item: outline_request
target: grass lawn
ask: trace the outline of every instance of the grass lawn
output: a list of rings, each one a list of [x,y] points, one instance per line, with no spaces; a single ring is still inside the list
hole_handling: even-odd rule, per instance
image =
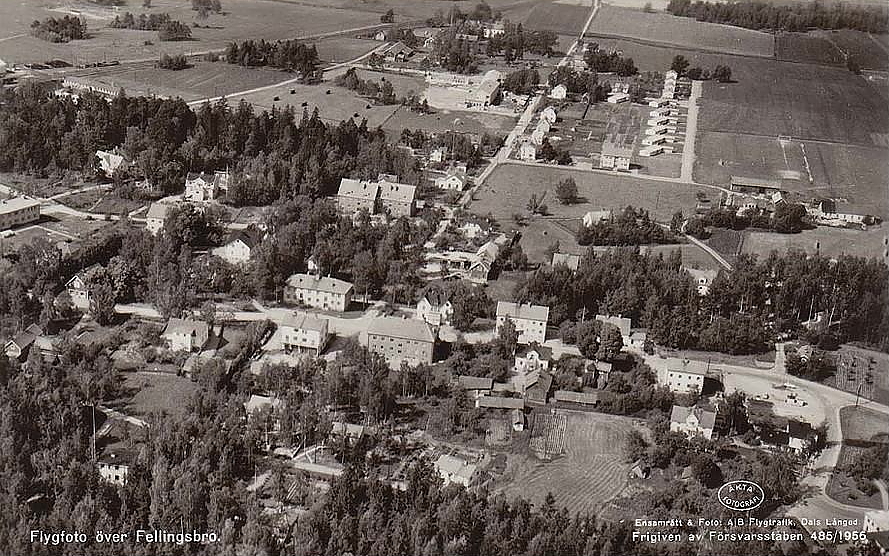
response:
[[[382,126],[395,141],[403,129],[422,130],[431,133],[436,133],[456,129],[463,133],[468,133],[479,135],[485,132],[494,133],[504,136],[515,126],[516,118],[478,112],[438,110],[431,114],[422,114],[413,112],[405,107],[398,107],[397,111]]]
[[[679,17],[664,13],[647,13],[641,10],[630,9],[607,5],[602,6],[591,24],[589,31],[590,40],[594,42],[597,34],[609,36],[625,37],[668,45],[719,52],[771,57],[774,52],[774,36],[767,33],[730,26],[696,21],[691,18]]]
[[[143,419],[154,413],[166,412],[171,415],[184,414],[186,401],[199,388],[190,379],[172,374],[167,374],[143,372],[128,372],[124,375],[124,387],[130,391],[132,396],[126,403],[124,412]]]
[[[100,190],[92,190],[78,193],[61,198],[61,202],[67,206],[88,212],[93,212],[107,214],[116,214],[121,215],[134,210],[145,204],[141,201],[119,198],[110,191]]]
[[[863,448],[844,445],[842,445],[837,467],[831,475],[826,488],[826,494],[831,498],[841,503],[871,509],[882,509],[882,498],[875,486],[872,494],[868,494],[859,489],[855,480],[841,470],[844,465],[858,457]]]
[[[823,255],[834,258],[844,254],[877,258],[889,263],[889,257],[885,256],[887,231],[884,225],[866,231],[820,227],[795,234],[777,234],[768,232],[752,231],[742,232],[743,236],[742,252],[765,257],[772,251],[784,252],[792,248],[803,250],[809,253],[819,252]]]
[[[320,59],[325,62],[334,64],[352,60],[361,56],[382,45],[382,43],[369,39],[362,39],[350,37],[334,37],[320,40],[315,43]]]

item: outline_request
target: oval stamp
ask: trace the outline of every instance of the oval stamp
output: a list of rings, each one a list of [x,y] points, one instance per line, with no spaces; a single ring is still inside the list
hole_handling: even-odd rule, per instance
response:
[[[719,502],[728,509],[736,511],[750,511],[760,506],[764,501],[764,490],[757,484],[751,481],[743,480],[734,480],[726,483],[719,488],[717,495]]]

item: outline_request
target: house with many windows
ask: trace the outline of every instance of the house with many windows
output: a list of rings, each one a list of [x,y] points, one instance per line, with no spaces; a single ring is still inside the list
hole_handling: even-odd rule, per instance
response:
[[[427,287],[416,307],[416,317],[431,325],[437,327],[443,325],[449,325],[453,314],[453,307],[451,303],[449,293],[437,285],[432,285]]]
[[[549,307],[526,304],[518,304],[510,302],[498,302],[496,310],[496,329],[494,333],[498,334],[508,319],[513,323],[519,336],[519,343],[528,344],[536,342],[541,344],[545,342],[549,311]]]
[[[310,353],[316,355],[320,354],[324,349],[330,337],[328,330],[328,321],[303,313],[297,313],[288,316],[278,323],[278,327],[282,343],[285,351],[289,352],[293,351]]]
[[[40,202],[24,197],[16,197],[16,198],[0,200],[0,231],[27,224],[34,222],[40,219]]]
[[[426,323],[418,323],[416,319],[404,319],[392,317],[380,317],[372,320],[367,332],[367,347],[369,351],[383,356],[392,367],[398,367],[403,360],[413,365],[421,363],[426,364],[432,364],[433,360],[436,335]]]
[[[285,303],[341,312],[347,309],[351,300],[353,292],[353,285],[348,282],[333,278],[300,273],[290,276],[285,285],[283,298]]]

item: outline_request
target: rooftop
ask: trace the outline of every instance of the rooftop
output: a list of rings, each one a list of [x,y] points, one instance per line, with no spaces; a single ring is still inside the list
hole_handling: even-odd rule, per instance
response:
[[[317,318],[306,313],[293,313],[295,314],[285,316],[281,323],[282,326],[286,326],[301,330],[310,330],[319,332],[323,332],[327,321]]]
[[[347,178],[342,178],[340,184],[337,195],[341,197],[350,197],[362,199],[368,199],[372,200],[376,198],[379,192],[380,186],[376,183],[362,180],[358,180]]]
[[[23,197],[15,197],[15,198],[0,200],[0,214],[12,212],[40,205],[39,201]]]
[[[711,429],[715,426],[716,416],[716,412],[706,410],[699,407],[686,407],[674,405],[671,412],[671,422],[681,423],[685,423],[691,414],[695,415],[701,428],[707,429]]]
[[[427,287],[423,294],[422,298],[427,300],[432,307],[441,307],[450,300],[450,293],[437,285],[434,284]]]
[[[392,182],[387,180],[379,181],[380,197],[383,201],[402,202],[409,203],[414,201],[416,196],[416,188],[415,186]]]
[[[493,385],[493,379],[480,377],[462,375],[457,377],[458,383],[461,388],[467,390],[491,390]]]
[[[287,281],[287,286],[295,288],[305,289],[328,292],[338,294],[345,294],[353,287],[351,283],[341,280],[329,277],[322,277],[306,274],[294,274],[289,277]]]
[[[549,308],[544,306],[540,306],[528,304],[519,304],[511,302],[498,302],[496,310],[496,315],[498,318],[502,316],[507,316],[513,319],[524,319],[542,321],[547,321],[549,314]]]
[[[524,400],[517,398],[510,398],[491,396],[483,396],[477,399],[478,407],[483,408],[510,409],[524,409]]]
[[[436,338],[426,323],[413,319],[405,319],[394,317],[379,317],[372,320],[367,332],[371,334],[389,337],[393,337],[432,343]]]
[[[564,265],[565,266],[572,270],[577,270],[579,267],[581,256],[567,253],[553,253],[552,266]]]
[[[436,468],[450,475],[459,477],[467,481],[471,480],[476,470],[476,465],[468,463],[462,459],[447,455],[442,455],[436,460],[435,465]]]
[[[167,213],[171,210],[172,206],[168,204],[160,203],[152,203],[147,211],[146,218],[151,219],[165,219]]]
[[[168,322],[163,334],[181,334],[188,335],[193,334],[205,337],[209,335],[209,326],[204,322],[187,319],[171,318]]]

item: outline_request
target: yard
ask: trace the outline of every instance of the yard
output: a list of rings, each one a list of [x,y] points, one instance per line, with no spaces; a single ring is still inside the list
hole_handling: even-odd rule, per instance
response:
[[[59,200],[67,206],[87,212],[122,215],[130,212],[140,207],[145,205],[145,202],[121,198],[116,195],[111,191],[97,190],[92,190],[65,196]]]
[[[872,509],[883,509],[881,494],[874,486],[870,493],[864,492],[859,488],[854,478],[850,477],[841,470],[845,465],[859,457],[864,449],[856,446],[842,445],[837,467],[829,478],[826,489],[826,494],[832,499],[844,504]]]
[[[839,415],[843,438],[844,440],[863,441],[873,441],[878,435],[884,442],[887,440],[886,419],[885,414],[872,410],[862,406],[847,406],[840,409]]]
[[[114,407],[126,414],[146,420],[151,414],[164,412],[171,415],[181,414],[185,412],[187,400],[199,389],[197,385],[187,378],[168,373],[142,372],[124,372],[124,387],[131,397],[125,401],[123,407]]]
[[[563,422],[564,428],[552,429],[557,433],[549,444],[553,449],[560,445],[564,446],[564,454],[554,456],[552,461],[542,462],[533,456],[521,454],[508,454],[505,474],[501,484],[493,490],[509,497],[521,496],[540,506],[548,493],[552,493],[558,506],[566,507],[571,513],[594,512],[599,510],[610,500],[621,493],[627,482],[627,474],[630,466],[623,461],[622,450],[625,436],[634,426],[630,419],[602,414],[570,411],[558,411],[564,418],[556,418],[556,425]]]
[[[730,26],[696,21],[691,18],[678,17],[665,13],[647,13],[641,10],[606,5],[602,6],[589,28],[588,36],[591,41],[595,41],[598,35],[614,38],[625,37],[654,45],[674,46],[721,53],[738,54],[771,58],[774,53],[774,37],[767,33]]]

